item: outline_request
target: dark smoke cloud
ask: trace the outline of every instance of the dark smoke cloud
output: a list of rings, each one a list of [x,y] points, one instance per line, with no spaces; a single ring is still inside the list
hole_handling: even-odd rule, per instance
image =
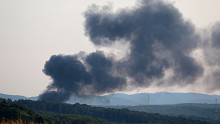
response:
[[[86,62],[90,66],[90,70],[89,72],[91,75],[93,80],[92,81],[93,89],[94,89],[93,93],[106,93],[111,92],[117,89],[118,90],[123,89],[123,87],[126,83],[125,79],[120,77],[116,77],[111,75],[111,70],[113,65],[112,60],[105,58],[103,54],[99,52],[95,52],[97,53],[93,53],[88,56],[87,55]]]
[[[168,84],[185,85],[192,83],[203,73],[203,68],[189,55],[197,46],[199,38],[195,31],[194,26],[189,22],[183,19],[181,14],[172,4],[166,3],[160,0],[142,0],[137,6],[132,9],[123,9],[114,13],[108,8],[106,11],[106,7],[101,8],[95,5],[91,6],[85,14],[85,30],[92,43],[97,46],[103,47],[111,47],[115,42],[125,41],[130,43],[130,53],[126,56],[124,60],[117,61],[113,58],[107,57],[100,51],[90,54],[83,59],[79,55],[69,56],[57,55],[59,56],[52,56],[49,61],[46,62],[44,69],[44,73],[52,78],[52,82],[44,93],[40,95],[40,99],[61,102],[68,100],[71,95],[102,94],[123,90],[127,86],[128,82],[135,84],[134,88],[143,86],[148,87],[154,80],[163,79],[166,69],[172,69],[174,72],[171,82],[163,82]],[[178,82],[183,82],[180,84],[176,83]]]
[[[94,44],[100,46],[110,46],[115,42],[120,42],[120,39],[123,39],[130,43],[130,50],[131,52],[128,56],[128,61],[123,62],[123,65],[125,65],[125,73],[132,77],[140,84],[145,84],[151,82],[146,82],[146,79],[158,78],[162,78],[164,75],[164,69],[173,68],[175,72],[174,80],[183,80],[188,83],[193,83],[197,77],[202,75],[203,71],[202,67],[196,63],[194,59],[189,56],[193,49],[197,47],[197,45],[199,38],[195,33],[195,30],[193,25],[183,19],[181,14],[172,4],[166,3],[162,1],[144,0],[139,3],[139,6],[130,10],[125,9],[115,13],[103,10],[96,6],[91,6],[89,10],[85,13],[86,20],[85,25],[86,33]],[[166,58],[164,57],[161,58],[155,55],[155,53],[162,54],[157,52],[161,50],[159,49],[164,49],[170,53]],[[156,46],[160,44],[160,47]]]
[[[112,92],[116,89],[121,90],[126,83],[124,79],[119,77],[115,77],[110,74],[112,65],[112,61],[109,59],[105,58],[104,54],[102,52],[98,51],[97,52],[89,54],[86,58],[84,63],[79,60],[79,56],[78,55],[70,56],[57,55],[51,56],[51,58],[46,63],[43,72],[47,75],[51,77],[53,81],[52,82],[44,93],[40,95],[40,99],[42,100],[46,100],[50,101],[59,102],[67,101],[73,94],[78,96],[82,95],[82,96],[86,94],[86,93],[93,94],[100,94],[108,92]],[[88,65],[88,69],[86,68]]]
[[[212,43],[213,47],[215,47],[219,49],[220,47],[220,23],[218,23],[214,25],[212,29]]]
[[[80,84],[82,81],[88,83],[86,82],[90,82],[91,79],[90,76],[86,70],[85,66],[77,59],[77,56],[66,56],[60,55],[56,56],[54,55],[52,56],[51,56],[50,60],[46,62],[43,72],[47,75],[51,77],[53,81],[48,87],[46,92],[43,93],[40,97],[41,100],[45,100],[61,102],[68,100],[72,93],[77,93],[81,90],[77,87],[80,87]]]

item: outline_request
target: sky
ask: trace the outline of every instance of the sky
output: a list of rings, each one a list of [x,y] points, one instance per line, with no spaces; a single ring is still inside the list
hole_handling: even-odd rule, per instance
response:
[[[61,54],[66,55],[72,55],[82,51],[89,53],[98,50],[102,50],[104,49],[93,44],[90,40],[91,37],[85,35],[85,19],[84,14],[92,4],[100,5],[101,6],[106,5],[113,6],[113,11],[117,11],[120,8],[131,8],[136,5],[136,0],[83,0],[79,1],[67,0],[10,0],[0,0],[0,77],[0,93],[29,96],[37,96],[47,89],[47,87],[52,81],[51,77],[45,75],[42,71],[44,68],[45,62],[49,60],[52,55],[57,55]],[[182,14],[184,19],[190,21],[196,28],[196,30],[203,33],[220,20],[220,0],[169,0]],[[214,94],[219,94],[220,90],[206,90],[206,88],[195,83],[194,85],[180,86],[163,87],[151,86],[146,89],[146,88],[141,87],[130,90],[126,90],[125,93],[148,92],[170,91],[171,92],[194,92]],[[211,68],[216,68],[203,63],[203,55],[201,55],[201,49],[197,49],[192,53],[195,57],[197,61],[201,62],[207,70],[214,70]],[[209,72],[205,71],[204,75]],[[211,55],[212,50],[209,50]]]

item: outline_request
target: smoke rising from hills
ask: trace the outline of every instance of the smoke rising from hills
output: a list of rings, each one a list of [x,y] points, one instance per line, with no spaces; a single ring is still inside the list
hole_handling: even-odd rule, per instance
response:
[[[197,33],[193,24],[183,18],[181,13],[171,4],[160,0],[141,0],[135,7],[122,9],[114,13],[109,6],[100,7],[95,5],[90,6],[85,13],[85,31],[91,42],[98,47],[105,47],[110,48],[114,46],[113,44],[125,42],[129,43],[129,52],[123,59],[119,60],[114,59],[112,56],[108,56],[102,51],[98,51],[88,54],[83,57],[79,54],[71,55],[53,55],[46,63],[43,72],[52,78],[52,83],[48,86],[46,91],[40,95],[40,99],[58,102],[63,102],[68,100],[73,95],[79,96],[88,95],[98,95],[106,93],[111,93],[124,90],[128,85],[132,85],[133,88],[146,87],[153,85],[159,85],[153,83],[160,80],[160,85],[174,85],[184,86],[195,83],[197,79],[202,77],[204,72],[204,67],[195,60],[191,55],[192,52],[200,46],[201,40],[200,35]],[[213,29],[212,36],[212,42],[215,47],[220,46],[218,29]],[[163,80],[166,76],[165,74],[167,70],[172,70],[172,76],[170,76],[168,80]]]

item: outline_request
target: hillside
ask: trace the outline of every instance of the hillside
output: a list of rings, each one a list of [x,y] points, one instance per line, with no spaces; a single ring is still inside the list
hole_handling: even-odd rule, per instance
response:
[[[3,99],[0,99],[1,100],[0,105],[0,124],[27,124],[25,123],[32,124],[36,123],[39,124],[63,124],[61,123],[70,124],[93,124],[105,124],[107,123],[103,120],[99,120],[92,117],[79,115],[67,114],[44,114],[40,115],[33,111],[33,110],[22,107],[12,103],[12,101],[8,101]]]
[[[4,102],[0,102],[0,123],[9,122],[14,122],[12,121],[22,123],[22,122],[27,123],[33,123],[31,122],[39,123],[43,123],[44,121],[43,117],[37,114],[33,111],[29,109],[26,109],[20,106],[14,105],[16,104],[9,105],[8,103]]]
[[[143,112],[131,111],[127,109],[118,109],[108,108],[98,107],[94,107],[87,105],[76,104],[70,105],[72,104],[59,103],[55,103],[43,101],[20,100],[19,100],[17,101],[12,102],[9,104],[14,104],[28,108],[29,108],[35,111],[39,114],[43,115],[64,114],[70,114],[87,116],[96,118],[97,119],[103,119],[107,121],[107,122],[126,123],[134,123],[155,124],[168,124],[172,123],[179,124],[209,124],[209,122],[200,121],[196,121],[191,119],[187,119],[179,117],[174,117],[164,116],[157,114],[152,114]]]
[[[199,120],[205,120],[207,121],[219,123],[220,121],[220,105],[210,104],[195,104],[197,103],[192,104],[189,103],[187,104],[166,105],[148,105],[130,106],[111,106],[111,108],[118,108],[122,109],[123,108],[131,110],[144,112],[153,113],[158,113],[162,115],[166,115],[171,116],[189,118]]]

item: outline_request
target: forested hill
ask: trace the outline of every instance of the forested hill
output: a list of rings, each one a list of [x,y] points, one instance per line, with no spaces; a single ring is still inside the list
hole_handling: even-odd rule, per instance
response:
[[[111,108],[95,107],[83,104],[83,105],[79,104],[75,104],[71,105],[72,104],[59,103],[55,103],[43,101],[20,100],[17,101],[5,100],[10,104],[14,104],[29,108],[33,110],[42,115],[59,114],[68,114],[81,115],[93,117],[97,119],[103,119],[107,121],[107,122],[128,123],[135,123],[156,124],[209,124],[209,122],[196,121],[194,120],[177,117],[161,116],[163,115],[155,114],[151,114],[143,112],[132,111],[127,109],[115,109]]]
[[[220,124],[220,105],[218,104],[205,104],[187,103],[189,104],[185,104],[167,105],[148,105],[130,106],[105,106],[108,107],[120,109],[125,108],[134,111],[140,111],[150,113],[158,113],[162,115],[165,115],[179,117],[190,118],[195,120],[208,121],[215,123]]]
[[[10,100],[8,101],[1,99],[2,100],[0,103],[0,124],[107,124],[106,121],[98,119],[91,117],[79,115],[65,114],[45,114],[41,115],[37,114],[33,110],[22,107],[12,103]],[[10,101],[10,104],[7,103],[9,103]]]
[[[0,102],[0,122],[1,124],[5,124],[6,122],[13,123],[24,123],[22,122],[27,123],[43,123],[44,121],[43,117],[37,114],[33,111],[29,109],[24,108],[20,106],[18,106],[14,104],[9,105],[7,102],[3,101],[4,102]]]

